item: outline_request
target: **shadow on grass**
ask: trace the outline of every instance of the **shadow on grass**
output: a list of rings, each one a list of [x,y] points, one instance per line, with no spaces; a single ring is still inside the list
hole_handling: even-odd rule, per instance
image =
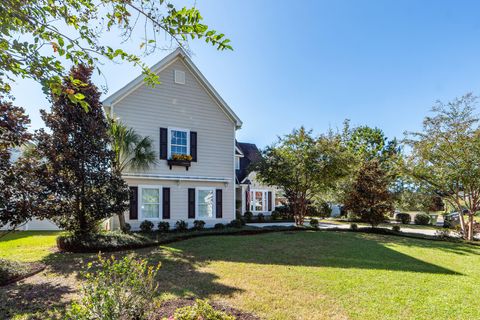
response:
[[[221,261],[260,264],[318,267],[349,268],[372,269],[452,275],[462,275],[461,273],[433,264],[418,259],[387,247],[384,243],[393,241],[413,246],[437,249],[463,254],[478,252],[463,245],[432,241],[409,239],[400,239],[385,236],[346,232],[318,231],[320,232],[287,232],[249,237],[215,237],[186,241],[173,244],[169,246],[177,257],[169,262],[175,264],[181,268],[186,265],[193,266],[201,266],[211,261]]]
[[[0,318],[5,319],[9,319],[17,315],[31,314],[27,319],[42,319],[46,315],[47,311],[52,311],[53,309],[64,310],[69,300],[64,297],[74,292],[73,288],[58,283],[54,284],[46,282],[36,283],[35,284],[22,282],[0,287]]]

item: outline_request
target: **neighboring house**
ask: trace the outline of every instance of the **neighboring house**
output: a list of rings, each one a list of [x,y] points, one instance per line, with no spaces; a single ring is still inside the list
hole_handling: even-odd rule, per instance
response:
[[[261,154],[255,144],[237,142],[235,151],[236,187],[237,209],[242,215],[246,212],[249,211],[256,215],[260,213],[266,215],[270,215],[277,205],[280,205],[281,193],[279,189],[275,187],[262,184],[256,178],[256,172],[250,170],[252,164],[253,164],[261,159]]]
[[[242,122],[201,73],[182,49],[177,49],[152,67],[152,71],[159,75],[161,83],[153,88],[144,83],[144,76],[140,76],[103,101],[106,112],[119,119],[142,136],[149,136],[153,141],[154,148],[158,153],[158,163],[147,170],[125,172],[123,176],[130,188],[131,197],[130,210],[126,214],[126,222],[130,224],[133,230],[137,230],[142,221],[149,220],[156,224],[160,221],[168,221],[173,228],[177,220],[186,220],[193,227],[193,220],[204,220],[209,228],[217,223],[228,223],[235,218],[235,140],[236,130],[242,126]],[[192,161],[175,161],[171,159],[176,155],[191,155]],[[109,223],[112,229],[119,227],[116,218]]]

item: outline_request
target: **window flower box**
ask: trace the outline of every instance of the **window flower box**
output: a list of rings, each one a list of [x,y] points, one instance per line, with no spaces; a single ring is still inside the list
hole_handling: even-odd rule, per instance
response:
[[[174,166],[181,166],[185,167],[187,171],[191,165],[191,162],[192,158],[190,155],[178,154],[173,154],[171,159],[168,159],[167,162],[170,168],[171,171],[173,165]]]

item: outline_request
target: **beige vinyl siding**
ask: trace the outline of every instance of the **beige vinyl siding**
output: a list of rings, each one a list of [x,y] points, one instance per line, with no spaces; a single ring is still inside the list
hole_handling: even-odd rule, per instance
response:
[[[176,221],[181,220],[186,220],[192,228],[194,219],[188,219],[188,188],[206,188],[223,189],[222,195],[223,215],[221,219],[203,219],[206,223],[206,227],[212,227],[217,223],[227,223],[234,219],[234,189],[235,187],[233,183],[206,182],[176,181],[153,179],[131,179],[125,179],[130,186],[144,186],[149,185],[166,187],[170,187],[170,219],[163,220],[169,222],[171,227],[174,227]],[[138,216],[139,220],[130,220],[128,212],[126,214],[126,221],[131,225],[133,230],[138,230],[140,224],[144,219],[141,218],[141,213],[139,209]],[[116,217],[113,222],[113,229],[118,228],[118,222]],[[156,229],[158,220],[153,220]],[[141,202],[141,196],[139,193],[138,201]]]
[[[217,104],[180,59],[178,58],[160,73],[161,84],[153,88],[143,84],[114,105],[114,115],[120,119],[143,136],[148,136],[152,138],[157,156],[159,152],[159,131],[161,127],[167,128],[171,127],[187,129],[197,132],[197,141],[198,162],[192,162],[192,167],[187,171],[182,167],[174,167],[171,171],[164,160],[160,160],[156,166],[145,172],[150,174],[199,176],[210,177],[225,177],[233,179],[233,155],[235,126],[233,122]],[[174,83],[174,70],[181,70],[185,72],[186,83],[184,85]]]

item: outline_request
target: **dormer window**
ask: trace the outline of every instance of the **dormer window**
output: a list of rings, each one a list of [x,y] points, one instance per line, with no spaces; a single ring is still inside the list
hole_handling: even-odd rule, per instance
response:
[[[171,159],[174,154],[183,155],[190,155],[190,132],[188,129],[170,128],[169,127],[168,154],[168,158]]]

